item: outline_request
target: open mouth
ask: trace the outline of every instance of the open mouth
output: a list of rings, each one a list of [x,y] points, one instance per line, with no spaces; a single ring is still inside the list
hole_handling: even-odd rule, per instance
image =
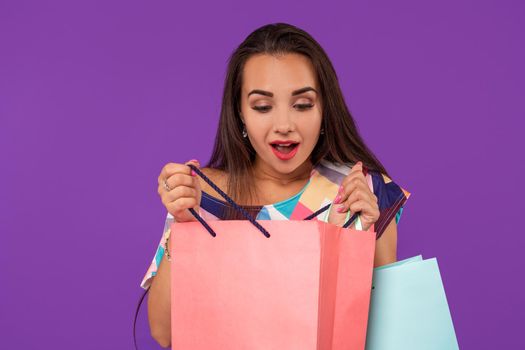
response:
[[[298,143],[290,143],[288,144],[271,144],[272,147],[280,153],[284,154],[288,154],[292,152],[298,145]]]

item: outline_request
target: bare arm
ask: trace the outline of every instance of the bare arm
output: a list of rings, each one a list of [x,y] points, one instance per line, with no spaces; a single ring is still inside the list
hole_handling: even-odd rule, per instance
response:
[[[201,196],[201,190],[199,181],[192,171],[188,164],[192,162],[194,166],[199,166],[198,161],[193,160],[184,164],[174,163],[169,163],[164,166],[158,178],[158,192],[164,205],[176,222],[186,222],[195,220],[187,209],[192,208],[199,212]],[[152,280],[149,292],[148,303],[148,317],[151,335],[162,347],[166,348],[171,345],[171,303],[170,296],[171,290],[170,285],[171,265],[167,258],[163,257],[158,268],[155,276]]]
[[[152,337],[158,342],[161,347],[168,348],[171,344],[171,320],[170,279],[170,263],[165,256],[163,257],[155,277],[153,277],[149,292],[148,301],[148,316],[150,329]]]
[[[397,224],[393,218],[381,236],[376,242],[376,247],[374,261],[374,267],[376,267],[392,263],[397,261]]]

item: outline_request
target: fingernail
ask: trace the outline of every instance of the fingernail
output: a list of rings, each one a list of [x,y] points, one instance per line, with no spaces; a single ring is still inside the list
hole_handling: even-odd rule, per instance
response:
[[[339,204],[339,203],[341,199],[341,195],[337,195],[335,198],[334,202],[335,204]]]
[[[345,206],[341,206],[337,208],[337,212],[339,213],[343,212],[345,208],[343,207]]]
[[[341,185],[338,190],[338,194],[340,194],[342,192],[343,188],[343,186]]]
[[[197,176],[196,172],[193,170],[191,172],[192,177],[193,176]]]

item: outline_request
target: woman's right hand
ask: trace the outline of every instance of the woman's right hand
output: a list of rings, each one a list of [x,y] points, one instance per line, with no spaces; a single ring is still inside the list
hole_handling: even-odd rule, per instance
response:
[[[191,160],[184,164],[174,163],[167,163],[162,169],[158,179],[158,192],[164,205],[169,213],[173,216],[176,222],[196,221],[196,218],[192,215],[188,209],[193,208],[198,214],[202,193],[198,177],[187,164],[192,164],[199,168],[201,166],[197,160]],[[168,184],[169,191],[165,188],[164,181]]]

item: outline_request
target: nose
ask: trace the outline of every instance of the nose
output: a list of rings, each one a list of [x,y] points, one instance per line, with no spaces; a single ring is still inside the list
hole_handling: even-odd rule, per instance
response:
[[[289,114],[285,112],[281,112],[283,113],[276,113],[274,116],[274,126],[273,128],[276,133],[286,134],[295,131],[295,126],[294,122]]]

